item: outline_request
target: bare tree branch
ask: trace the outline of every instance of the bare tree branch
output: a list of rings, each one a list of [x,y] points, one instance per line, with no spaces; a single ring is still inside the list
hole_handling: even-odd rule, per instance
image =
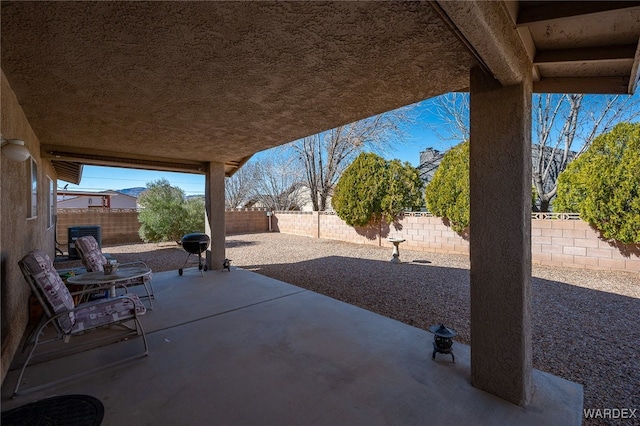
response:
[[[278,154],[264,159],[256,164],[255,185],[255,190],[254,197],[263,204],[270,210],[278,211],[295,210],[299,209],[301,202],[301,186],[302,174],[299,167],[295,164],[296,159],[285,151],[281,150]]]
[[[255,182],[254,184],[256,169],[255,163],[249,162],[244,165],[231,177],[225,179],[225,208],[238,208],[242,207],[248,203],[252,197],[255,190]]]
[[[640,100],[638,96],[613,96],[570,94],[535,94],[532,100],[532,132],[532,183],[536,190],[540,204],[540,210],[547,211],[550,203],[557,191],[557,178],[572,160],[586,150],[596,136],[608,131],[619,122],[635,120],[640,116]],[[440,139],[462,141],[469,137],[469,98],[468,94],[452,93],[434,99],[432,113],[437,123],[433,129]]]
[[[327,210],[329,196],[343,171],[357,155],[365,149],[381,153],[387,152],[394,145],[402,142],[404,135],[404,128],[411,120],[413,108],[409,107],[371,117],[293,142],[290,146],[298,157],[304,169],[305,184],[309,188],[313,209],[317,211]]]

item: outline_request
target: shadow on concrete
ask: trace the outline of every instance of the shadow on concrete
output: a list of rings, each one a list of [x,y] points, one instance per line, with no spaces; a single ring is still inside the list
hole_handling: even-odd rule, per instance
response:
[[[232,273],[212,271],[176,279],[174,270],[156,274],[156,308],[144,315],[143,322],[149,341],[150,353],[148,357],[76,379],[13,400],[9,398],[17,375],[16,369],[9,372],[2,388],[2,405],[4,410],[57,394],[85,394],[100,397],[105,406],[104,425],[141,424],[210,424],[212,419],[221,424],[336,424],[371,425],[476,424],[563,425],[580,423],[582,394],[580,386],[538,371],[533,372],[536,389],[530,407],[523,409],[473,387],[469,383],[469,346],[456,344],[456,364],[443,357],[431,360],[432,334],[316,293],[234,267]],[[79,367],[86,368],[128,353],[137,339],[130,340],[31,366],[26,381],[34,384],[65,376]]]
[[[532,315],[533,363],[536,368],[584,385],[585,391],[585,408],[616,407],[626,400],[625,406],[640,407],[640,359],[636,343],[640,341],[640,299],[576,286],[561,282],[532,277]],[[456,340],[469,346],[471,342],[470,329],[470,315],[469,270],[432,266],[421,259],[397,265],[389,262],[336,256],[331,256],[289,264],[246,266],[255,272],[314,291],[425,330],[432,324],[443,323],[460,333]],[[628,323],[629,313],[634,313],[635,321]]]

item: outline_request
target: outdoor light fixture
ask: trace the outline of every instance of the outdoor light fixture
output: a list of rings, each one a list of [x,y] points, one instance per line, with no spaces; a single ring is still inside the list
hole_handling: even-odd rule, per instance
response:
[[[439,325],[433,325],[429,327],[429,331],[434,334],[433,351],[432,358],[434,361],[437,353],[450,354],[454,363],[455,363],[455,359],[452,348],[453,343],[452,338],[457,336],[457,332],[450,328],[445,327],[443,323]]]
[[[9,140],[2,138],[1,147],[2,155],[10,159],[15,161],[20,162],[24,161],[30,157],[30,153],[25,145],[24,141],[15,139],[9,139]]]

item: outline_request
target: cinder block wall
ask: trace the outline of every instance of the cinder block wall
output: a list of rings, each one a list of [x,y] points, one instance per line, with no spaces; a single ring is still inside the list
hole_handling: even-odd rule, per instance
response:
[[[374,245],[379,246],[383,245],[381,235],[384,234],[384,229],[381,230],[380,225],[377,224],[364,227],[354,227],[347,225],[333,212],[322,212],[319,216],[319,238],[338,240],[368,245]]]
[[[331,239],[361,244],[392,247],[387,238],[401,238],[407,240],[401,245],[401,249],[458,254],[469,254],[469,242],[456,233],[439,218],[422,213],[408,213],[396,223],[362,227],[347,226],[334,212],[275,212],[271,219],[272,231],[315,238]],[[532,219],[532,262],[538,264],[599,270],[620,270],[640,273],[640,245],[613,245],[599,238],[599,234],[581,219]],[[68,226],[101,225],[103,245],[141,242],[138,234],[139,224],[136,210],[101,209],[58,209],[57,239],[63,250],[67,246]],[[263,232],[269,231],[269,219],[264,209],[240,209],[225,211],[226,235]]]
[[[602,270],[619,270],[640,272],[640,245],[614,245],[599,238],[599,233],[582,220],[534,220],[532,222],[532,261],[535,263],[558,266]]]
[[[409,250],[439,252],[457,254],[469,254],[469,242],[450,228],[444,224],[441,218],[429,216],[419,213],[407,213],[397,225],[391,225],[388,237],[405,239],[407,241],[402,243],[402,247]]]
[[[136,210],[126,209],[113,209],[91,208],[89,209],[59,209],[57,212],[58,217],[57,226],[57,241],[62,247],[67,247],[68,241],[68,228],[74,226],[99,225],[101,226],[102,245],[132,243],[141,242],[138,232],[140,225],[138,221],[138,214]]]
[[[317,238],[319,237],[318,232],[318,212],[274,212],[274,216],[272,216],[272,230],[277,232],[310,237]]]
[[[268,219],[266,209],[229,209],[225,211],[225,222],[226,234],[228,235],[244,233],[256,233],[268,231]]]
[[[90,209],[60,209],[56,212],[58,216],[57,229],[57,239],[61,249],[65,252],[68,242],[68,228],[74,226],[100,225],[103,245],[116,244],[137,243],[141,242],[138,232],[140,225],[138,221],[138,211],[130,209],[112,209],[92,208]],[[268,218],[264,209],[239,209],[237,210],[226,210],[225,217],[226,233],[229,235],[243,233],[268,232]]]
[[[332,212],[309,213],[291,212],[276,212],[274,221],[278,226],[274,230],[284,233],[364,244],[392,247],[386,238],[401,238],[407,240],[401,244],[401,249],[459,254],[469,254],[469,241],[457,234],[439,218],[422,213],[408,213],[395,224],[362,228],[355,228],[347,225]],[[532,262],[538,264],[600,270],[614,270],[640,272],[640,245],[613,245],[599,238],[599,233],[582,220],[574,219],[532,219]]]

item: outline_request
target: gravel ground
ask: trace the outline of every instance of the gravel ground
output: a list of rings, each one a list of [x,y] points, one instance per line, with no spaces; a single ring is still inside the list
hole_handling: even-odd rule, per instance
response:
[[[391,249],[274,233],[236,235],[227,237],[227,257],[232,259],[232,266],[240,267],[314,291],[426,330],[429,325],[442,322],[458,331],[457,341],[470,345],[469,261],[467,256],[401,250],[402,265],[389,264]],[[615,408],[639,409],[631,424],[640,424],[640,274],[632,273],[592,271],[534,265],[532,285],[533,301],[533,364],[536,368],[584,385],[584,409]],[[173,243],[108,246],[104,251],[113,254],[120,262],[143,260],[155,271],[175,270],[183,266],[188,253]],[[80,262],[64,262],[60,267],[69,267]],[[585,424],[600,424],[596,421],[585,420]]]

